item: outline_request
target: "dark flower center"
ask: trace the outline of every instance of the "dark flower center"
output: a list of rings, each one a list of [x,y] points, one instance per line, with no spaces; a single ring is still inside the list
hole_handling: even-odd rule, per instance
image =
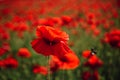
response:
[[[68,59],[63,57],[64,58],[60,58],[60,61],[64,62],[68,62]]]
[[[45,43],[51,46],[56,44],[60,41],[56,40],[51,41],[45,38],[42,39],[46,42]]]
[[[10,64],[6,64],[7,69],[8,68],[11,68],[16,67],[14,65]]]

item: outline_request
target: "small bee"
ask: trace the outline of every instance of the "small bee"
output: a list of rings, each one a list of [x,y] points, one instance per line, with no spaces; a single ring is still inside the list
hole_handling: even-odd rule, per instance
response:
[[[97,50],[95,48],[91,48],[91,55],[93,55],[97,54]]]

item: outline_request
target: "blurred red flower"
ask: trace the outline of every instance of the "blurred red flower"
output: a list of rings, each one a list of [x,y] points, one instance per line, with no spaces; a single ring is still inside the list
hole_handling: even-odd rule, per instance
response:
[[[109,32],[105,34],[105,39],[104,37],[103,42],[110,44],[112,47],[120,48],[120,30],[119,29],[116,29],[112,30]]]
[[[3,60],[0,60],[0,68],[4,66]]]
[[[7,31],[0,26],[0,40],[8,40],[10,37]]]
[[[17,24],[14,28],[15,31],[22,32],[27,31],[29,29],[28,25],[24,22],[19,22],[21,23],[17,23]]]
[[[9,68],[17,68],[18,66],[18,61],[14,58],[12,56],[8,56],[7,58],[3,60],[3,64],[4,66],[2,67]]]
[[[6,51],[10,51],[11,50],[10,45],[8,42],[4,42],[3,44],[2,42],[2,48],[6,50]]]
[[[63,25],[67,25],[68,24],[72,21],[72,18],[70,16],[64,15],[61,17]]]
[[[87,58],[91,57],[91,51],[90,50],[86,50],[82,52],[82,56],[85,58]]]
[[[90,67],[91,69],[95,69],[100,67],[104,64],[103,63],[96,55],[94,55],[90,57],[87,62],[84,63],[84,66]]]
[[[84,72],[82,74],[82,79],[85,80],[89,80],[91,76],[91,73],[88,71]]]
[[[96,28],[96,29],[93,30],[93,36],[96,37],[100,35],[100,30]]]
[[[4,24],[4,27],[7,29],[14,30],[14,26],[16,26],[12,23],[14,22],[9,22],[11,21],[7,22]]]
[[[52,26],[54,26],[54,23],[52,19],[42,18],[44,19],[39,19],[38,22],[39,25]]]
[[[38,74],[47,75],[48,71],[47,73],[47,68],[43,66],[37,65],[36,64],[33,68],[33,72],[34,74]]]
[[[2,46],[0,48],[0,56],[4,55],[6,52],[10,50],[10,45],[7,43],[2,43]]]
[[[88,71],[84,71],[86,72],[83,72],[82,77],[83,80],[99,80],[99,75],[98,71],[95,71],[92,73]]]
[[[18,56],[26,58],[30,58],[31,56],[31,54],[27,48],[20,48],[17,54]]]
[[[71,51],[71,52],[60,57],[59,58],[55,56],[52,56],[51,62],[53,65],[54,63],[57,68],[58,66],[58,69],[75,69],[77,66],[78,68],[78,66],[80,62],[78,57]]]
[[[0,55],[1,57],[4,53],[5,55],[6,50],[2,48],[0,48]]]
[[[66,33],[61,31],[48,26],[38,26],[37,28],[37,32],[36,33],[38,38],[34,40],[33,40],[31,44],[32,44],[32,48],[37,52],[40,54],[43,54],[44,56],[55,55],[63,54],[67,53],[67,49],[65,49],[66,45],[67,45],[66,42],[69,38],[67,34]]]
[[[95,53],[90,50],[86,50],[82,52],[82,55],[83,57],[88,59],[87,62],[84,63],[84,66],[90,67],[91,69],[95,69],[100,67],[104,64],[103,63],[95,54]]]
[[[57,71],[58,69],[59,71],[59,66],[60,66],[59,62],[55,60],[51,60],[50,63],[50,72],[52,73]],[[51,57],[54,58],[54,56]],[[55,55],[55,57],[56,57],[56,56]]]
[[[92,80],[100,80],[98,71],[94,71],[92,75]]]
[[[17,23],[26,21],[24,20],[25,19],[19,16],[14,15],[13,18],[13,22],[17,22]]]

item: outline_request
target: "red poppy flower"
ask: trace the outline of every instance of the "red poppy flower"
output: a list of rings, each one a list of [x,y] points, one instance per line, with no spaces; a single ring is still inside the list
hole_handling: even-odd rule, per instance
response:
[[[66,48],[65,50],[66,45],[66,41],[69,39],[68,35],[64,32],[61,31],[48,26],[38,26],[37,28],[37,32],[36,33],[38,38],[34,40],[33,40],[31,44],[32,44],[32,48],[37,52],[40,54],[42,54],[46,56],[53,55],[62,54],[66,53]]]
[[[39,38],[44,38],[49,40],[50,41],[55,41],[53,40],[57,41],[55,40],[62,41],[68,41],[69,39],[68,34],[65,34],[67,33],[56,29],[49,26],[38,26],[37,31],[36,33]]]
[[[96,29],[93,30],[93,36],[97,37],[98,36],[100,35],[100,30],[96,28]]]
[[[0,48],[0,55],[1,57],[4,53],[5,55],[6,50],[2,48]]]
[[[64,16],[61,17],[63,24],[64,25],[65,25],[69,24],[72,20],[73,19],[69,16],[64,15]]]
[[[4,55],[6,52],[10,50],[10,45],[7,43],[3,43],[1,47],[0,48],[0,56]]]
[[[94,23],[92,20],[88,20],[87,22],[89,25],[93,25]]]
[[[66,54],[58,58],[59,57],[53,56],[52,57],[51,63],[52,62],[59,65],[56,66],[60,68],[58,69],[76,69],[74,68],[78,67],[79,63],[79,60],[77,56],[71,51],[71,53]]]
[[[103,42],[105,42],[109,44],[113,47],[120,48],[120,30],[114,29],[116,30],[111,30],[111,31],[105,34],[105,39],[104,37]]]
[[[87,16],[90,21],[92,19],[95,18],[95,14],[93,13],[88,13]]]
[[[21,22],[17,24],[14,28],[15,31],[23,32],[28,30],[29,29],[28,25],[24,22]]]
[[[7,22],[4,24],[5,28],[12,30],[14,30],[14,26],[13,22]]]
[[[19,16],[14,15],[13,18],[13,22],[17,22],[18,23],[26,21],[23,19],[25,18],[23,18]]]
[[[60,17],[53,17],[50,19],[52,19],[54,23],[60,26],[62,25],[62,21]]]
[[[92,75],[92,80],[100,80],[98,71],[94,71]]]
[[[0,60],[0,68],[4,66],[3,60]]]
[[[92,68],[90,69],[95,69],[100,67],[104,64],[103,63],[96,55],[93,55],[93,57],[92,55],[84,65],[85,66]]]
[[[47,68],[43,66],[42,66],[37,65],[33,67],[33,73],[38,74],[47,75],[48,71],[47,73]]]
[[[99,80],[99,75],[98,71],[95,71],[92,73],[88,71],[84,72],[83,71],[82,78],[84,80]]]
[[[50,63],[50,72],[52,73],[58,71],[56,70],[60,70],[59,69],[60,64],[56,61],[55,60],[51,60]],[[53,57],[52,56],[52,58],[53,58]]]
[[[54,26],[54,21],[53,20],[48,18],[49,19],[40,19],[38,20],[38,24],[48,26]]]
[[[82,79],[85,80],[89,80],[91,76],[91,73],[88,71],[84,72],[82,74]]]
[[[27,48],[20,48],[18,52],[18,56],[26,58],[30,58],[31,56],[31,54]]]
[[[10,37],[7,31],[3,29],[0,27],[0,39],[3,40],[8,40]]]
[[[18,66],[18,61],[14,58],[12,56],[8,56],[7,58],[3,60],[4,67],[7,68],[17,68]]]
[[[82,52],[82,56],[85,58],[89,58],[91,55],[91,51],[90,50],[86,50]]]

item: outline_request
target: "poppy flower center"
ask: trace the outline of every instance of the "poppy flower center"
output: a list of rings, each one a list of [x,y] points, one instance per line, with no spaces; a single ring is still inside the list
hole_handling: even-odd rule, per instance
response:
[[[68,62],[68,59],[66,58],[60,58],[60,61],[64,62]]]
[[[60,41],[55,40],[51,41],[45,38],[42,39],[44,40],[46,44],[51,46],[56,44]]]
[[[14,66],[10,64],[7,64],[6,67],[9,68],[13,68]]]

